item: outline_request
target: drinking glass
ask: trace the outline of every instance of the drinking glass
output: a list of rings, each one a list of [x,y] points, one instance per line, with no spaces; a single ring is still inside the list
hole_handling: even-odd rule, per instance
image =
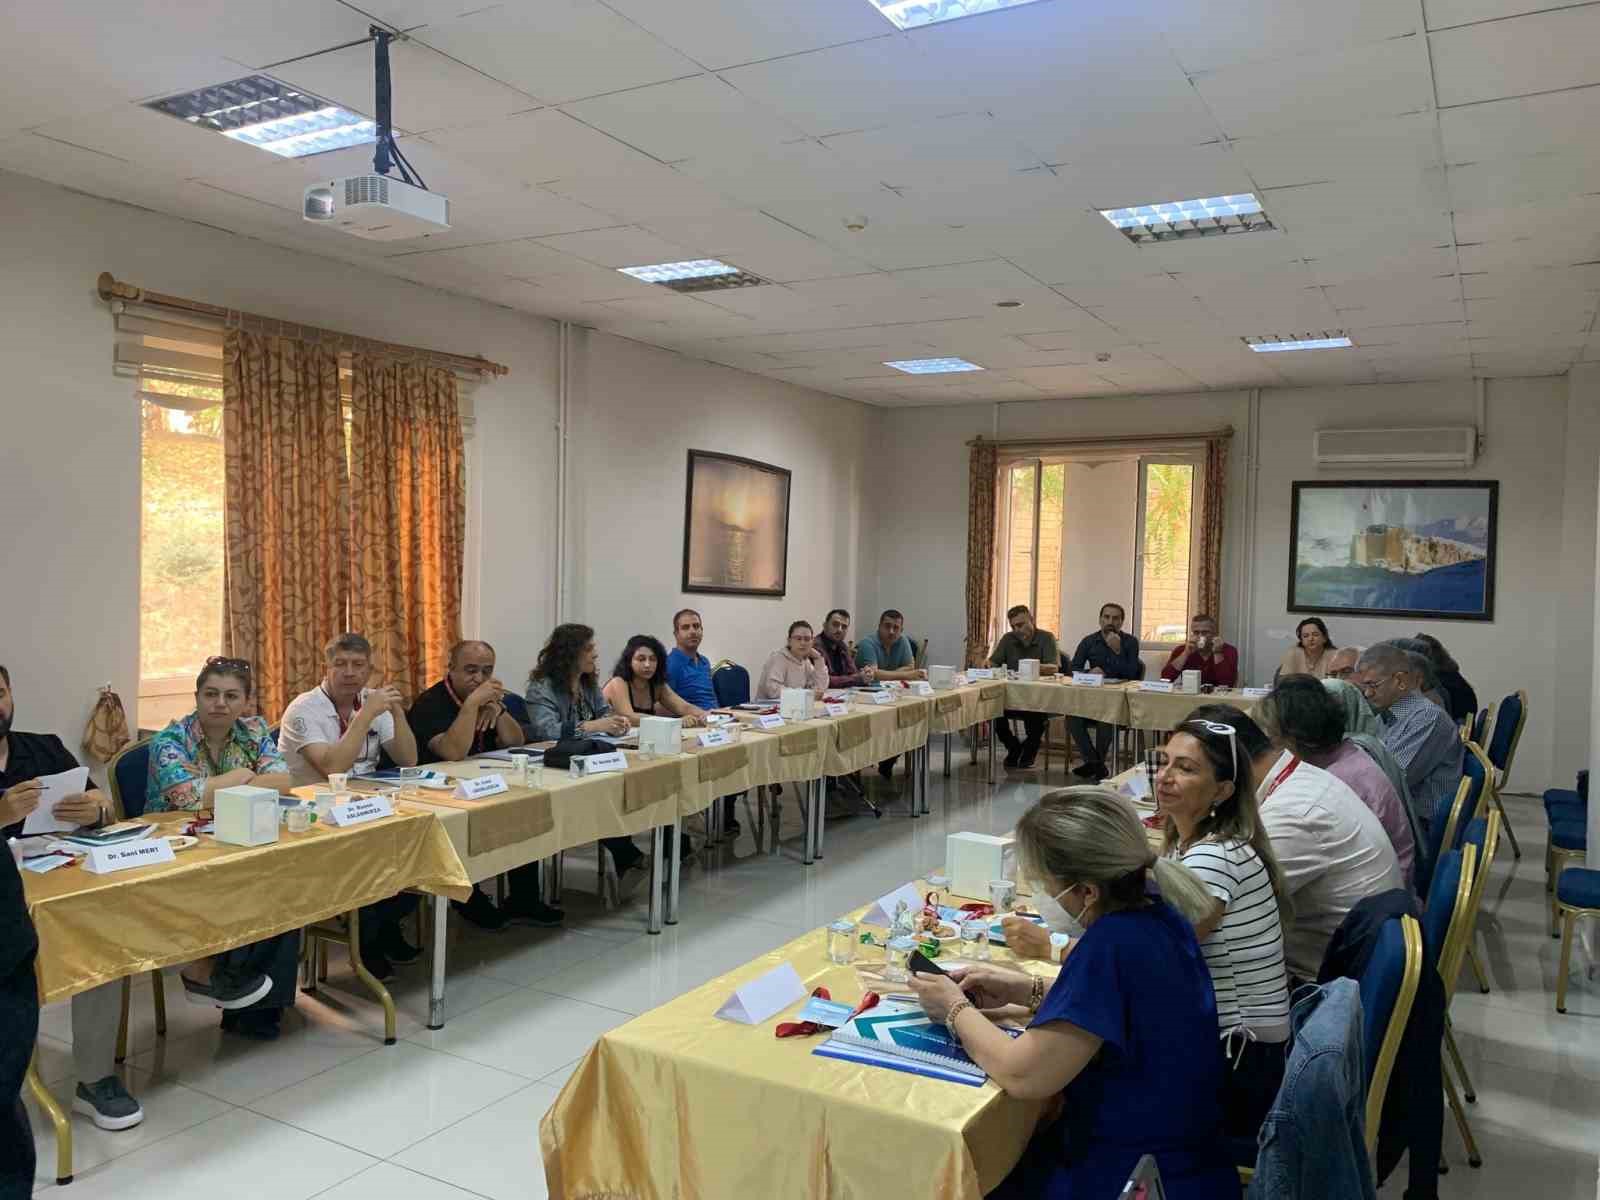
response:
[[[979,961],[987,961],[991,958],[990,943],[990,916],[975,916],[967,919],[960,927],[964,956]]]
[[[1004,879],[989,881],[991,903],[997,916],[1012,911],[1016,885],[1013,881]]]
[[[896,982],[906,982],[909,978],[908,963],[911,955],[917,948],[916,938],[904,935],[889,939],[885,947],[885,967],[883,973],[885,979]]]
[[[854,962],[859,935],[858,922],[846,917],[841,917],[828,926],[828,957],[833,964],[844,966]]]
[[[302,806],[297,805],[287,811],[287,828],[290,833],[303,833],[309,830],[311,822],[311,814],[310,810]]]

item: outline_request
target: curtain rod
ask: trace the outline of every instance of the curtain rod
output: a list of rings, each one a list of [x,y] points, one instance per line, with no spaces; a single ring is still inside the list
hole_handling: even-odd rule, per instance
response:
[[[148,291],[135,285],[116,280],[110,272],[102,272],[96,281],[99,297],[108,302],[119,299],[174,310],[214,317],[233,324],[248,322],[259,326],[261,331],[302,340],[313,340],[305,335],[336,339],[353,348],[367,348],[392,357],[421,356],[460,370],[475,372],[482,376],[504,376],[509,374],[509,367],[477,356],[465,356],[409,345],[366,338],[341,331],[286,321],[179,297]]]
[[[1232,438],[1234,431],[1231,426],[1218,429],[1174,434],[1167,433],[1156,435],[1111,435],[1100,437],[1062,438],[990,439],[979,436],[966,442],[967,446],[985,445],[1003,449],[1039,448],[1044,449],[1136,443],[1146,445],[1173,442],[1188,442],[1219,438]]]

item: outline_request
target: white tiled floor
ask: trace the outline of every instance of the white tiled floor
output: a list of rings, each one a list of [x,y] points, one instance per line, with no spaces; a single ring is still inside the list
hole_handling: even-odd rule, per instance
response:
[[[566,931],[508,930],[496,936],[454,927],[446,1027],[427,1031],[424,966],[406,967],[392,987],[400,1010],[400,1045],[382,1047],[380,1013],[340,968],[319,997],[302,996],[278,1043],[261,1045],[220,1035],[214,1011],[184,1005],[177,988],[169,989],[169,1035],[155,1039],[147,980],[135,985],[128,1080],[146,1107],[146,1123],[124,1133],[104,1133],[76,1117],[77,1178],[66,1197],[158,1196],[168,1200],[250,1199],[324,1200],[539,1200],[545,1193],[536,1125],[593,1039],[609,1028],[943,862],[945,834],[962,829],[1004,831],[1041,791],[1038,775],[1015,776],[992,790],[967,771],[946,782],[935,769],[931,818],[910,821],[902,804],[878,821],[866,814],[829,824],[824,861],[804,869],[792,837],[777,860],[755,853],[750,835],[684,872],[681,922],[656,938],[645,935],[642,901],[617,915],[600,912],[581,863],[569,864]],[[1465,978],[1452,1014],[1479,1098],[1468,1110],[1485,1159],[1481,1170],[1469,1169],[1453,1124],[1446,1123],[1444,1197],[1538,1196],[1540,1200],[1595,1200],[1600,1139],[1600,984],[1574,979],[1566,1017],[1555,1014],[1552,1000],[1558,947],[1545,933],[1542,884],[1543,818],[1535,800],[1508,800],[1525,854],[1516,864],[1505,842],[1485,902],[1479,945],[1494,990],[1485,997]],[[43,1017],[42,1071],[59,1097],[71,1095],[70,1024],[63,1004]],[[54,1140],[35,1109],[41,1193],[53,1190]],[[1382,1195],[1401,1196],[1403,1164]],[[799,832],[792,798],[785,832]]]

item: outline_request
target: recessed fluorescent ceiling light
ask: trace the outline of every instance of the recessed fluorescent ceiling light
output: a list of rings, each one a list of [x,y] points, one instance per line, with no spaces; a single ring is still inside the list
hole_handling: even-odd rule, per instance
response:
[[[1345,348],[1353,347],[1352,339],[1342,331],[1324,331],[1320,333],[1307,333],[1290,337],[1275,335],[1256,337],[1247,337],[1243,339],[1250,349],[1258,353]]]
[[[1275,228],[1254,193],[1241,194],[1168,202],[1099,211],[1104,218],[1136,244],[1269,230]]]
[[[378,128],[373,121],[266,75],[256,75],[151,102],[145,106],[283,157],[297,158],[375,142]]]
[[[906,29],[1032,3],[1037,0],[871,0],[875,7],[899,29]]]
[[[761,285],[767,281],[735,266],[713,259],[705,259],[652,265],[617,268],[620,272],[645,282],[658,284],[680,292],[690,293]]]
[[[980,371],[984,368],[960,358],[950,357],[889,361],[883,364],[905,373],[914,374],[932,374],[957,372]]]

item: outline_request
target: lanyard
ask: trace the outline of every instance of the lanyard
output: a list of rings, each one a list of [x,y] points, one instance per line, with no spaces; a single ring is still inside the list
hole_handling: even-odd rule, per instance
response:
[[[340,736],[342,737],[348,729],[350,721],[341,714],[335,701],[324,685],[322,688],[324,694],[329,700],[334,709]]]
[[[1263,802],[1272,795],[1283,782],[1287,780],[1300,764],[1302,760],[1297,756],[1293,756],[1288,764],[1271,782],[1261,798]]]
[[[483,751],[486,731],[475,726],[472,740],[469,750],[469,757]],[[458,696],[447,674],[444,680],[447,693],[458,708],[458,713],[463,704],[462,698]]]

